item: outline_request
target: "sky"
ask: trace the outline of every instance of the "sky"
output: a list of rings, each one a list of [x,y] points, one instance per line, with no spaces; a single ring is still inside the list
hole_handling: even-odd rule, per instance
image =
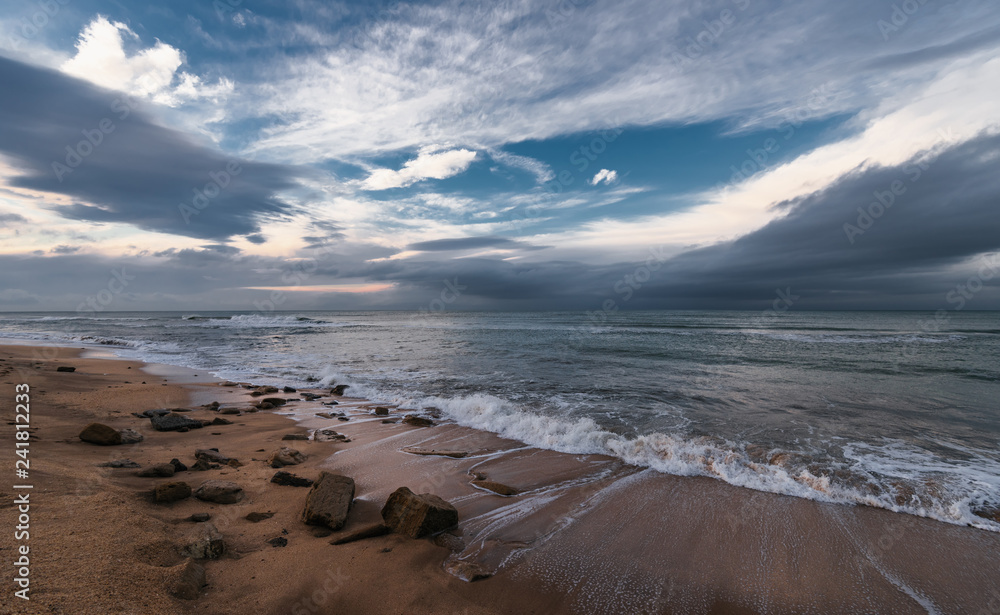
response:
[[[274,310],[587,310],[596,321],[633,309],[915,309],[944,311],[1000,309],[1000,14],[991,0],[668,1],[344,2],[225,0],[149,4],[86,0],[0,1],[0,311]]]

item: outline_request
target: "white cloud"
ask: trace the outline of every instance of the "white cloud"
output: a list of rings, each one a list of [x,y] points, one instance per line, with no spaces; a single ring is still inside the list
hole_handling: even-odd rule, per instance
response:
[[[425,179],[444,179],[458,174],[466,170],[477,156],[477,152],[464,149],[457,149],[437,153],[421,152],[418,157],[405,163],[402,169],[398,170],[386,169],[376,169],[362,182],[362,187],[367,190],[383,190],[393,188],[405,187]]]
[[[596,186],[603,182],[607,185],[610,185],[614,183],[618,180],[618,175],[616,170],[601,169],[591,180],[591,185]]]
[[[185,60],[182,51],[160,41],[131,55],[125,50],[125,38],[138,41],[139,37],[124,23],[109,21],[106,17],[98,16],[84,28],[77,43],[75,56],[63,63],[60,68],[65,73],[103,87],[151,99],[159,103],[172,106],[203,98],[216,100],[224,98],[233,91],[233,82],[223,79],[214,84],[205,84],[200,77],[186,72],[178,72]]]

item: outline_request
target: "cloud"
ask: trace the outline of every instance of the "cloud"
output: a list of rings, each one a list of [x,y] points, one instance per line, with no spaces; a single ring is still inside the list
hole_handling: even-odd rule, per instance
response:
[[[125,92],[171,106],[202,98],[222,99],[233,91],[233,82],[223,79],[212,85],[205,84],[200,77],[186,72],[177,72],[184,62],[184,56],[181,51],[161,41],[132,55],[125,51],[125,38],[138,40],[138,36],[124,23],[109,21],[105,16],[98,16],[83,29],[77,42],[75,56],[63,63],[60,69],[68,75],[89,81],[101,87]]]
[[[102,223],[125,223],[146,230],[213,240],[259,233],[263,217],[285,215],[294,208],[276,194],[298,187],[297,179],[308,173],[301,169],[239,159],[198,142],[186,134],[158,125],[133,100],[58,73],[0,57],[0,79],[5,85],[0,91],[0,152],[14,161],[15,176],[6,179],[10,186],[71,197],[73,203],[48,207],[65,218]]]
[[[596,186],[603,182],[607,185],[614,184],[618,179],[618,175],[617,171],[604,169],[601,169],[591,180],[591,185]]]
[[[13,223],[26,223],[27,219],[22,216],[18,214],[10,213],[2,213],[0,216],[0,223],[7,225],[13,225]]]
[[[372,171],[369,176],[362,184],[363,188],[367,190],[383,190],[408,186],[425,179],[444,179],[458,174],[465,171],[477,156],[476,152],[464,149],[458,149],[434,153],[421,152],[416,158],[406,162],[401,170],[383,169],[377,169]]]
[[[51,249],[50,248],[50,253],[57,254],[72,254],[77,252],[81,250],[81,246],[58,245]]]
[[[447,251],[477,249],[488,247],[520,247],[524,245],[520,242],[506,238],[498,237],[466,237],[464,238],[452,238],[426,241],[411,244],[406,247],[407,250],[424,251]]]

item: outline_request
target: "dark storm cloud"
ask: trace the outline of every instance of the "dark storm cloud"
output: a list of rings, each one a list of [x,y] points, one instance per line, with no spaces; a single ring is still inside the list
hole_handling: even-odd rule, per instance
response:
[[[295,187],[298,171],[284,166],[233,159],[177,131],[156,124],[142,111],[142,102],[51,71],[0,57],[0,151],[11,157],[20,174],[9,182],[14,186],[63,194],[84,202],[55,208],[63,217],[85,221],[128,223],[147,230],[217,240],[259,232],[259,217],[287,214],[291,207],[275,196],[278,192]]]

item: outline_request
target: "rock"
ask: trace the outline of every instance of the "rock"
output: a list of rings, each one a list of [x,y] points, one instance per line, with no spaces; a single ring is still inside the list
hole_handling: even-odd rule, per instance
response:
[[[163,415],[150,417],[151,424],[156,431],[177,431],[201,428],[202,424],[200,420],[195,420],[174,412],[171,412]]]
[[[268,402],[261,402],[257,404],[257,409],[262,410],[270,410],[276,407],[272,404]]]
[[[453,552],[460,552],[464,550],[466,546],[463,539],[448,532],[444,532],[434,537],[432,541],[435,545],[446,548]]]
[[[208,513],[195,513],[187,518],[187,522],[188,521],[196,523],[200,523],[205,522],[211,519],[211,515]]]
[[[315,415],[322,418],[329,419],[335,418],[333,417],[335,416],[331,414],[326,412],[321,412],[323,413],[316,413]]]
[[[298,465],[306,460],[306,456],[298,450],[285,447],[283,447],[271,454],[268,460],[269,465],[274,468],[279,468],[290,465]]]
[[[345,416],[338,416],[337,419],[341,421],[345,421],[345,422],[350,420],[350,418]]]
[[[273,517],[275,513],[271,512],[251,512],[245,516],[245,519],[253,523],[257,523],[264,520],[269,519]]]
[[[282,437],[282,441],[293,441],[291,440],[300,441],[305,441],[309,440],[309,434],[287,434]]]
[[[104,446],[111,445],[118,445],[122,443],[122,437],[120,432],[106,425],[99,423],[91,423],[80,432],[79,437],[82,441]]]
[[[488,490],[503,496],[513,496],[517,495],[521,492],[515,488],[494,481],[486,480],[473,480],[472,484],[480,488]]]
[[[136,474],[136,476],[143,477],[171,477],[175,474],[175,470],[174,466],[168,463],[157,464],[142,470]]]
[[[329,406],[334,406],[339,405],[339,402],[335,401],[331,401],[327,402],[322,402],[322,405]]]
[[[211,423],[213,425],[228,425],[232,424],[232,421],[227,420],[220,417],[215,417]]]
[[[311,533],[314,537],[321,538],[327,537],[334,533],[328,527],[322,526],[315,526],[311,531]]]
[[[318,394],[310,393],[300,393],[300,396],[304,398],[307,401],[314,401],[321,398],[323,396]]]
[[[999,523],[1000,523],[1000,507],[994,508],[979,507],[972,510],[973,514],[979,517]]]
[[[76,368],[77,367],[64,366],[60,366],[55,370],[58,372],[75,372]]]
[[[270,394],[279,392],[279,389],[277,387],[269,386],[262,386],[258,387],[251,392],[251,396],[261,396],[266,394]]]
[[[330,394],[337,396],[343,396],[347,388],[349,388],[349,385],[337,385],[331,389]]]
[[[196,498],[205,501],[221,504],[231,504],[236,503],[242,500],[244,496],[243,489],[237,484],[232,482],[220,480],[209,480],[202,483],[194,493]]]
[[[454,506],[437,496],[429,493],[416,495],[406,487],[401,487],[391,494],[381,512],[385,524],[395,532],[415,538],[419,538],[445,530],[457,525],[459,520],[457,511]]]
[[[171,459],[169,463],[173,466],[176,472],[180,472],[187,471],[188,467],[177,459]]]
[[[195,459],[203,459],[207,461],[223,464],[226,464],[232,459],[227,456],[222,454],[216,449],[196,449],[195,454]]]
[[[445,570],[450,574],[468,582],[473,582],[491,577],[493,574],[481,565],[477,563],[459,560],[455,560],[445,565]]]
[[[178,598],[188,600],[194,600],[200,597],[201,590],[207,583],[205,571],[204,567],[193,559],[189,559],[184,563],[175,567],[176,571],[174,576],[176,577],[170,594]]]
[[[155,501],[161,503],[168,503],[185,499],[191,496],[192,492],[191,488],[186,482],[180,481],[176,481],[158,484],[155,488],[154,493]]]
[[[199,525],[188,536],[188,543],[181,551],[182,555],[195,559],[217,559],[225,553],[226,547],[222,534],[218,530],[210,521]]]
[[[240,413],[239,409],[235,408],[224,408],[219,411],[220,414],[225,415],[239,415]]]
[[[467,457],[469,453],[467,451],[447,450],[440,450],[412,447],[407,447],[402,449],[402,452],[418,455],[431,456],[444,456],[454,458],[462,458]]]
[[[318,430],[314,436],[316,441],[324,442],[329,441],[338,441],[346,443],[352,441],[345,435],[329,429],[325,429],[323,430]]]
[[[283,547],[287,546],[288,542],[286,538],[282,537],[277,537],[266,541],[274,547]]]
[[[288,386],[284,386],[282,389],[282,392],[287,393],[295,393],[296,389],[292,387]]]
[[[308,487],[313,485],[313,481],[310,479],[298,476],[285,471],[279,471],[272,477],[271,482],[280,485],[298,487]]]
[[[386,419],[381,421],[382,424],[395,424],[400,422],[400,419],[396,418],[397,419]]]
[[[119,431],[122,444],[132,444],[140,442],[144,440],[144,436],[136,431],[131,429],[123,429]]]
[[[388,416],[389,414],[389,408],[387,407],[376,407],[375,410],[375,415],[378,416]]]
[[[154,416],[162,416],[170,413],[170,411],[166,409],[150,409],[152,410],[147,410],[141,413],[133,413],[141,418],[150,418]]]
[[[382,536],[390,533],[390,529],[383,523],[375,523],[357,529],[330,541],[330,545],[339,545],[373,537]]]
[[[241,463],[238,459],[232,458],[227,462],[228,467],[229,466],[235,468],[243,467],[245,464]]]
[[[345,476],[322,471],[307,496],[302,515],[303,521],[309,525],[324,525],[335,531],[339,530],[344,526],[349,511],[353,502],[355,491],[355,484],[353,479]]]
[[[176,413],[187,413],[192,411],[192,409],[188,408],[183,408],[179,407],[177,408],[173,408],[167,409],[167,413],[173,412]]]
[[[407,415],[402,422],[406,424],[418,427],[427,427],[435,425],[432,420],[414,415]]]
[[[271,397],[262,399],[260,404],[266,403],[270,403],[274,407],[282,406],[286,404],[286,400],[284,398]]]
[[[189,469],[192,471],[206,471],[211,469],[211,465],[207,460],[203,459],[198,459]]]
[[[115,460],[99,464],[98,463],[98,467],[119,468],[137,468],[142,467],[137,463],[128,459],[117,459]]]

